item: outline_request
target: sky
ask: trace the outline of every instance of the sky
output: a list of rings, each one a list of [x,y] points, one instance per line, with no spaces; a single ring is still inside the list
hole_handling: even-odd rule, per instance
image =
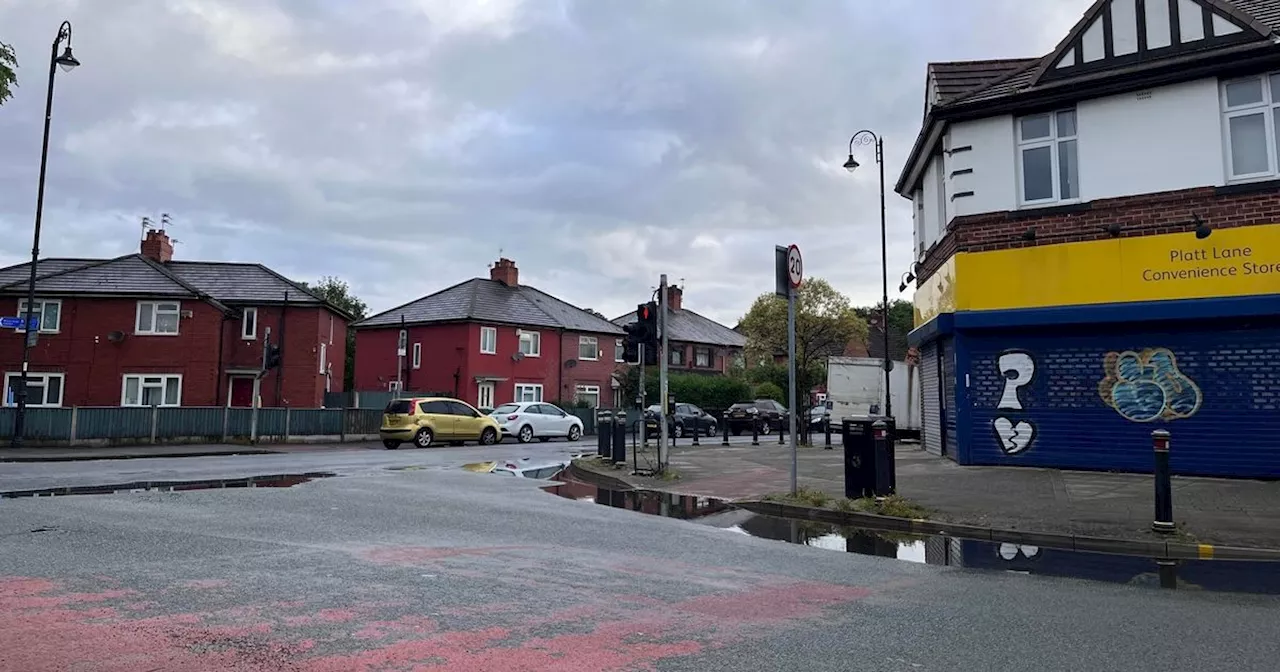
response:
[[[1038,56],[1050,52],[1091,3],[1076,0],[399,0],[0,0],[0,39],[18,52],[20,86],[0,109],[0,265],[28,260],[35,205],[49,47],[62,20],[72,21],[72,48],[83,66],[56,77],[41,256],[112,257],[137,251],[142,219],[168,213],[178,259],[260,262],[300,282],[337,275],[377,312],[487,273],[500,255],[516,261],[522,282],[613,318],[648,299],[662,273],[685,289],[683,306],[732,326],[760,294],[772,291],[773,246],[797,244],[808,276],[825,278],[858,305],[874,304],[881,294],[879,182],[871,148],[856,148],[863,167],[851,174],[843,169],[850,136],[864,127],[884,137],[891,300],[911,259],[911,204],[891,191],[922,121],[926,64],[935,61]]]

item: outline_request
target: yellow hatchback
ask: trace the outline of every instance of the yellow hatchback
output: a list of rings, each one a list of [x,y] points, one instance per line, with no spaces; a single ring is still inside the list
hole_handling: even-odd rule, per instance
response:
[[[425,448],[438,440],[460,445],[465,441],[477,441],[484,445],[497,443],[501,435],[499,423],[491,417],[483,414],[467,403],[456,399],[435,397],[395,399],[386,406],[379,434],[386,449],[395,449],[408,440],[418,447]]]

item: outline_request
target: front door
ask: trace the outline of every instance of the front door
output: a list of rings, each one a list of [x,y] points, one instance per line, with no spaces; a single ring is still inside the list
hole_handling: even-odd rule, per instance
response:
[[[232,407],[245,408],[253,407],[253,377],[235,376],[230,379],[229,401],[228,405]]]
[[[477,407],[481,409],[490,409],[494,408],[494,383],[490,382],[486,382],[478,384]]]

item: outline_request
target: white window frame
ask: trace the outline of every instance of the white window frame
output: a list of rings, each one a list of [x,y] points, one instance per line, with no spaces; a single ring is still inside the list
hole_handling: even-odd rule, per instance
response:
[[[480,329],[480,337],[479,350],[480,354],[496,354],[497,338],[497,328],[482,326]],[[489,341],[486,348],[486,340]]]
[[[517,330],[518,344],[518,351],[527,357],[540,357],[540,348],[541,334],[537,331]],[[528,352],[525,351],[526,336],[528,336],[529,348]]]
[[[257,337],[258,315],[258,309],[254,307],[247,307],[242,310],[242,329],[241,338],[247,340],[255,340]]]
[[[600,406],[601,396],[600,385],[575,385],[575,401],[582,402],[581,395],[593,395],[595,398],[595,404],[590,408],[596,408]]]
[[[328,372],[327,367],[328,360],[327,343],[321,342],[319,346],[318,355],[318,372],[321,376]]]
[[[38,297],[35,299],[36,304],[40,306],[38,333],[59,333],[63,306],[62,299],[46,299]],[[55,324],[50,328],[46,323],[45,316],[47,304],[56,304],[58,308],[57,313],[58,318]],[[28,313],[27,301],[26,297],[19,300],[17,316],[22,317]],[[25,332],[24,327],[14,330],[20,333]]]
[[[710,368],[713,366],[715,358],[713,349],[711,347],[699,346],[695,346],[693,349],[693,368]],[[706,363],[702,364],[698,362],[698,356],[703,353],[706,353]]]
[[[1222,109],[1222,130],[1224,143],[1225,173],[1228,182],[1246,182],[1264,179],[1272,179],[1280,175],[1280,151],[1277,147],[1276,115],[1280,113],[1280,93],[1274,85],[1280,82],[1280,70],[1247,77],[1234,78],[1222,81],[1220,85],[1220,97]],[[1238,175],[1233,174],[1233,157],[1229,123],[1232,118],[1255,115],[1260,113],[1263,117],[1268,155],[1268,169],[1264,172],[1260,172]],[[1259,79],[1263,99],[1259,102],[1231,107],[1227,105],[1227,85],[1242,82]]]
[[[615,339],[615,348],[614,359],[615,363],[625,363],[625,344],[624,339]]]
[[[496,396],[496,385],[491,381],[485,381],[477,383],[477,408],[496,408],[494,401]],[[483,403],[486,401],[482,392],[485,390],[488,392],[488,404]]]
[[[541,403],[543,400],[543,384],[521,383],[516,383],[513,390],[514,394],[513,403],[520,403],[525,402],[530,403]],[[531,390],[533,398],[525,399],[521,393],[526,389]]]
[[[422,345],[420,342],[414,342],[412,348],[412,369],[421,369]]]
[[[163,336],[176,336],[180,334],[181,308],[181,301],[137,301],[134,335]],[[156,330],[158,317],[162,312],[166,314],[172,313],[176,317],[175,328],[173,332]],[[140,328],[142,314],[144,314],[144,307],[151,312],[151,328],[147,331]],[[160,306],[174,306],[173,310],[159,311]]]
[[[579,350],[578,355],[579,360],[598,361],[600,352],[598,337],[592,336],[580,335],[578,347]],[[583,348],[588,346],[590,347],[591,356],[587,356],[583,355]]]
[[[1018,202],[1021,206],[1030,207],[1076,203],[1081,200],[1080,189],[1080,167],[1079,115],[1075,107],[1070,107],[1029,115],[1015,117],[1014,122]],[[1050,148],[1051,175],[1053,196],[1049,198],[1030,200],[1025,200],[1025,168],[1022,156],[1027,149]],[[1061,196],[1060,153],[1061,143],[1074,142],[1076,155],[1076,195],[1066,198]],[[1050,132],[1048,136],[1026,140],[1022,139],[1022,120],[1042,116],[1048,116],[1050,123]],[[1076,134],[1067,136],[1060,136],[1058,130],[1058,114],[1071,111],[1075,117]]]
[[[28,380],[42,379],[40,385],[45,391],[43,399],[38,403],[33,403],[29,398],[26,405],[30,407],[46,407],[50,408],[61,407],[65,396],[65,373],[57,373],[35,372],[28,371]],[[5,408],[16,406],[16,398],[11,401],[9,395],[15,381],[21,380],[21,372],[6,372],[4,376],[4,396],[3,400]],[[59,395],[56,403],[48,403],[47,383],[50,378],[56,378],[60,380]]]
[[[146,385],[147,379],[162,379],[158,387],[167,392],[169,380],[174,379],[178,381],[176,399],[170,400],[165,394],[163,402],[156,406],[169,407],[181,406],[183,379],[182,374],[160,373],[133,373],[122,375],[121,402],[121,407],[151,407],[141,403],[143,396],[144,387],[155,387],[155,385]],[[127,396],[128,384],[131,379],[136,379],[138,384],[138,396],[136,403],[129,403]]]

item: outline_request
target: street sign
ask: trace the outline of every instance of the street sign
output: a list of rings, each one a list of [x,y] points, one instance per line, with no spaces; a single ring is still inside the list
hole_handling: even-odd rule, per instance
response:
[[[787,262],[788,280],[792,289],[798,289],[802,283],[803,275],[803,264],[801,254],[797,246],[793,244],[789,246],[787,253]]]
[[[789,279],[788,260],[789,248],[782,246],[775,246],[775,295],[781,298],[788,298],[791,293],[791,288]]]
[[[25,329],[25,322],[22,316],[6,316],[0,318],[0,328],[13,329]],[[34,331],[39,329],[39,315],[33,315],[30,317],[31,323],[31,329]]]
[[[404,357],[407,355],[407,339],[408,335],[407,330],[401,329],[399,332],[397,351],[397,356]]]

